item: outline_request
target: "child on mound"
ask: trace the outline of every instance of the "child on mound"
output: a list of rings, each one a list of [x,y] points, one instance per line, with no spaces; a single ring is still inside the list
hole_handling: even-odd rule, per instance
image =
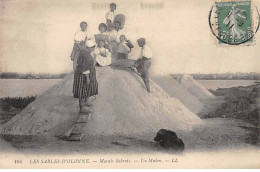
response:
[[[106,49],[106,44],[104,40],[100,40],[102,41],[99,41],[98,46],[94,51],[94,53],[96,56],[96,61],[98,65],[103,66],[109,66],[111,63],[111,54],[107,48]]]
[[[109,42],[109,36],[107,32],[107,25],[104,23],[100,23],[98,28],[100,32],[100,33],[95,35],[95,40],[98,45],[99,41],[103,40],[104,41]]]
[[[128,54],[129,54],[131,50],[127,45],[126,39],[125,35],[120,35],[119,40],[120,38],[120,41],[118,45],[118,49],[117,51],[118,55],[118,59],[128,59]]]

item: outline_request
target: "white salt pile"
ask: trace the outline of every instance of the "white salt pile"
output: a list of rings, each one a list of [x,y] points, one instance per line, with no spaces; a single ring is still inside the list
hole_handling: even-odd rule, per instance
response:
[[[216,97],[211,93],[204,87],[195,80],[194,80],[192,76],[188,75],[183,75],[185,76],[182,76],[179,80],[180,83],[188,89],[191,93],[192,94],[199,99],[213,99]]]
[[[196,114],[201,111],[202,107],[203,109],[203,104],[194,96],[183,86],[173,78],[169,75],[165,75],[161,76],[157,75],[158,76],[152,76],[152,80],[162,88],[163,88],[164,92],[165,90],[169,96],[172,97],[179,99],[186,107],[194,113]]]
[[[155,133],[162,128],[173,130],[187,130],[192,128],[192,126],[203,123],[200,119],[183,105],[178,99],[171,98],[158,86],[153,82],[151,82],[151,89],[153,93],[150,94],[146,92],[142,79],[135,73],[123,70],[118,70],[107,67],[97,68],[97,77],[99,85],[99,93],[94,103],[92,115],[86,129],[85,134],[89,135],[104,134],[142,134],[146,132],[151,132]],[[75,123],[78,117],[78,99],[72,98],[72,94],[73,74],[69,74],[59,83],[39,97],[20,113],[8,122],[1,128],[2,133],[17,134],[39,134],[62,135],[66,133]]]

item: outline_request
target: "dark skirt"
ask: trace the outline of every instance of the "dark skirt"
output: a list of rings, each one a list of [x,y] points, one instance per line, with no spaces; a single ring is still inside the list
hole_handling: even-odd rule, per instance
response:
[[[90,82],[91,83],[87,84],[87,80],[86,75],[78,73],[75,72],[74,75],[73,92],[73,97],[76,98],[84,99],[98,94],[98,83],[96,79],[96,72],[95,67],[91,67],[91,68],[87,70],[90,70],[89,79],[90,77]]]

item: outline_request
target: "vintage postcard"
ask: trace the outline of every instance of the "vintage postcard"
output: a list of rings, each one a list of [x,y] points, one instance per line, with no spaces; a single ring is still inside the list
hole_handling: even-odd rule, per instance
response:
[[[212,169],[229,168],[260,169],[260,57],[260,35],[259,31],[260,21],[260,0],[110,0],[0,0],[0,157],[0,168],[5,169],[39,169],[43,168],[114,169],[149,169],[153,168],[164,169],[195,169],[208,168]]]

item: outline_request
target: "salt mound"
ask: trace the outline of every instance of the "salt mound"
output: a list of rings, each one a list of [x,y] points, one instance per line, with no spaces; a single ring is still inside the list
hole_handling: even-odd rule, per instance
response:
[[[188,75],[183,75],[185,76],[182,76],[179,80],[180,83],[188,89],[191,93],[192,94],[199,99],[213,99],[216,97],[205,88],[195,80],[194,80],[192,76]]]
[[[1,153],[6,152],[17,152],[15,148],[12,147],[9,143],[5,141],[1,138],[0,139],[0,149],[1,147],[0,151]]]
[[[163,88],[163,90],[167,92],[169,96],[179,99],[186,107],[194,113],[196,114],[200,112],[203,107],[203,104],[194,96],[183,86],[173,78],[169,75],[165,75],[163,76],[152,76],[152,80],[162,88]]]
[[[85,134],[89,135],[106,134],[139,134],[147,132],[157,132],[160,128],[164,128],[172,130],[182,130],[191,129],[192,126],[202,123],[200,119],[185,107],[179,100],[171,98],[158,86],[153,82],[151,82],[151,89],[153,93],[150,94],[146,92],[142,79],[136,74],[130,71],[113,69],[109,67],[97,68],[97,77],[99,85],[99,94],[94,102],[93,111],[86,129]],[[2,127],[2,132],[12,134],[39,134],[62,135],[66,133],[75,123],[78,117],[78,99],[72,98],[72,94],[73,74],[69,74],[62,81],[40,96],[18,115],[13,118]]]

